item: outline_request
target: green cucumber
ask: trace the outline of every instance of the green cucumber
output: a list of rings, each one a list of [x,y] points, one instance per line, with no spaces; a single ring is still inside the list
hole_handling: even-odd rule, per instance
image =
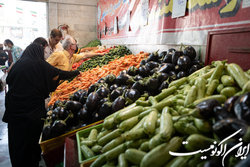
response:
[[[172,117],[169,112],[169,107],[165,107],[162,112],[160,120],[160,134],[161,138],[165,140],[166,141],[168,141],[171,137],[173,133],[174,130],[173,125]]]
[[[126,147],[125,143],[122,144],[112,149],[105,153],[104,154],[107,160],[107,161],[115,159],[122,153],[124,153],[126,151]]]
[[[182,139],[179,137],[173,137],[168,143],[164,143],[158,146],[153,149],[143,157],[143,158],[140,165],[142,167],[158,167],[162,166],[168,162],[172,157],[169,153],[169,151],[170,151],[174,152],[179,150],[182,144]]]
[[[145,152],[135,149],[131,148],[129,149],[127,149],[125,153],[125,156],[126,160],[127,160],[133,164],[140,165],[140,163],[143,158],[146,154]]]
[[[119,128],[120,129],[123,131],[127,131],[134,127],[139,121],[138,116],[135,116],[130,118],[126,120],[124,120],[124,121],[120,123]]]
[[[188,106],[190,104],[194,101],[196,100],[197,94],[197,89],[195,85],[193,86],[192,86],[186,97],[184,102],[184,106]]]
[[[80,146],[81,150],[81,151],[86,159],[87,159],[91,158],[95,156],[94,152],[87,146],[83,144],[83,145]]]
[[[109,142],[102,148],[102,152],[104,153],[112,149],[121,144],[125,141],[124,137],[122,135],[114,139]]]
[[[221,81],[224,86],[233,86],[235,83],[234,79],[232,79],[234,78],[228,75],[224,75],[221,77]]]
[[[116,138],[122,134],[122,130],[118,129],[117,129],[113,131],[104,136],[98,140],[98,144],[102,146],[103,146],[113,139]]]
[[[88,135],[88,140],[97,140],[97,136],[98,132],[96,129],[92,129],[90,132],[89,137]]]
[[[116,118],[118,122],[121,122],[125,120],[138,115],[142,112],[143,112],[143,107],[141,106],[137,106],[135,107],[130,109],[119,113],[117,117]]]
[[[156,128],[157,118],[158,113],[157,110],[152,110],[154,111],[150,112],[144,123],[143,128],[145,133],[149,135],[155,134],[154,133]]]
[[[128,167],[128,163],[125,157],[125,154],[123,153],[121,153],[118,158],[118,166],[121,167]]]

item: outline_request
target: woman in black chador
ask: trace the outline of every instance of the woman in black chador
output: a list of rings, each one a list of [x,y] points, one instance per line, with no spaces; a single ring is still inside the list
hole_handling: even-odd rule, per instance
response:
[[[46,118],[45,100],[49,95],[49,93],[55,90],[59,80],[68,79],[79,74],[79,71],[74,71],[70,72],[62,71],[52,66],[44,60],[44,49],[40,44],[32,43],[26,48],[21,57],[13,66],[8,75],[6,81],[9,87],[9,90],[6,95],[5,104],[6,110],[3,117],[4,122],[8,123],[9,150],[11,162],[13,167],[38,167],[41,154],[41,150],[39,144],[39,138],[42,131],[43,123],[42,118]]]

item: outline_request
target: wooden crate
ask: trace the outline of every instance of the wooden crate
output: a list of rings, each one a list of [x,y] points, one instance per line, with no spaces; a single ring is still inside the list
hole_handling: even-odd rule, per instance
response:
[[[103,121],[103,120],[96,122],[80,128],[69,132],[60,136],[44,141],[41,141],[42,137],[42,134],[39,141],[40,146],[42,150],[43,154],[46,154],[51,151],[59,147],[64,146],[65,140],[65,138],[71,135],[76,133],[78,131],[89,128],[90,127],[97,125],[104,122]]]

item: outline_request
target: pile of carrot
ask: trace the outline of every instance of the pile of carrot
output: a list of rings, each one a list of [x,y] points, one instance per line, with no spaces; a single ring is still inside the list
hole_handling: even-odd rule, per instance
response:
[[[141,60],[142,60],[148,56],[150,54],[141,52],[139,54],[135,55],[127,55],[118,59],[116,59],[101,67],[97,67],[93,69],[83,72],[82,72],[75,78],[70,82],[69,81],[65,81],[57,87],[57,88],[51,97],[51,99],[48,105],[53,105],[55,101],[60,100],[68,100],[70,96],[72,94],[80,89],[88,89],[89,86],[95,83],[101,78],[106,76],[110,74],[114,74],[114,75],[118,76],[122,70],[127,70],[130,66],[134,66],[138,68],[139,68]]]

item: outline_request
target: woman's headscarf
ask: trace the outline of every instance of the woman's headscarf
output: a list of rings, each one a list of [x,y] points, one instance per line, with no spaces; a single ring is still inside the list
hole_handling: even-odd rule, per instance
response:
[[[21,58],[30,58],[36,60],[44,60],[44,48],[40,45],[36,43],[33,43],[29,45],[24,51]]]

